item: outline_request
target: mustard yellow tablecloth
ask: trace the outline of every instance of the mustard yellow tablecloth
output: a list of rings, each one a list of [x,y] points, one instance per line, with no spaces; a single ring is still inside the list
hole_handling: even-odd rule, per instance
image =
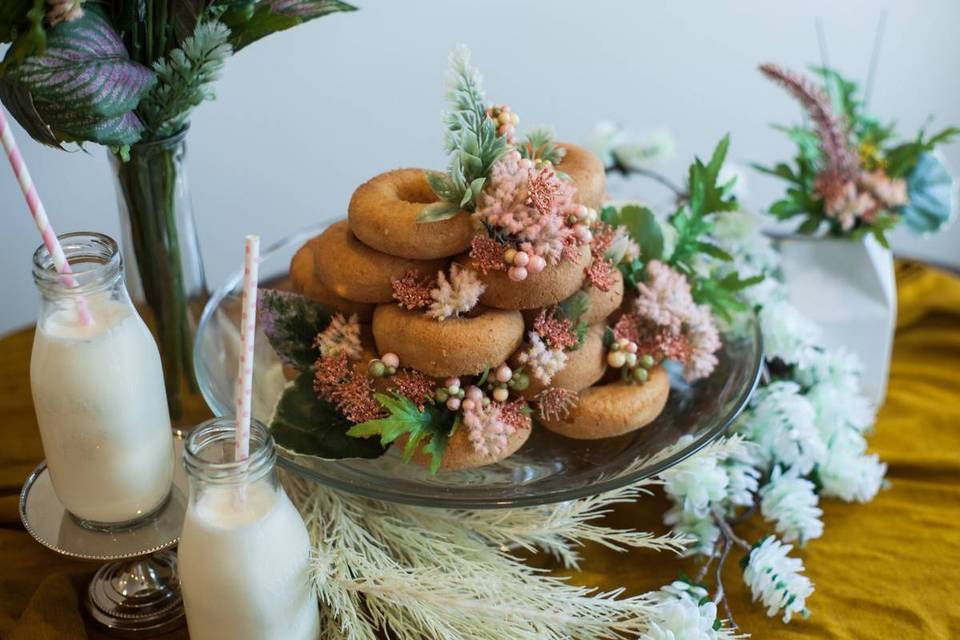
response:
[[[870,444],[889,465],[890,487],[867,506],[824,501],[825,536],[810,543],[801,553],[817,591],[808,603],[812,618],[785,626],[748,601],[736,561],[729,563],[725,579],[736,621],[756,638],[960,639],[960,279],[913,263],[898,264],[899,319],[887,401]],[[31,333],[21,332],[0,341],[0,637],[9,640],[99,638],[80,614],[81,593],[95,566],[64,560],[33,542],[18,523],[16,496],[23,480],[42,456],[30,401],[27,376]],[[695,565],[651,552],[616,553],[595,546],[585,550],[584,570],[571,576],[576,582],[607,589],[625,586],[631,594],[653,589],[674,578],[680,570],[695,571]],[[616,509],[608,524],[663,530],[659,520],[665,507],[661,499],[653,498]],[[165,638],[186,638],[183,631]],[[748,524],[742,533],[755,537]],[[532,561],[547,564],[543,557]]]

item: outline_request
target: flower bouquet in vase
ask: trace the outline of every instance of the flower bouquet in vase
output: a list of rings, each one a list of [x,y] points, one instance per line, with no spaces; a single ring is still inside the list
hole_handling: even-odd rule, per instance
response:
[[[126,259],[132,291],[142,293],[154,316],[153,325],[161,352],[171,417],[178,421],[185,406],[200,405],[190,357],[197,321],[208,296],[193,216],[185,166],[185,142],[191,110],[213,95],[210,87],[230,55],[265,36],[331,13],[355,9],[340,0],[204,0],[182,1],[156,0],[4,0],[0,9],[0,43],[11,43],[0,66],[0,99],[24,129],[38,142],[61,148],[66,143],[107,145],[118,194]]]
[[[955,204],[955,180],[933,149],[953,139],[960,131],[951,127],[930,135],[923,128],[913,139],[898,140],[893,124],[885,124],[867,112],[857,84],[826,67],[812,69],[819,82],[768,63],[759,67],[762,74],[783,87],[798,100],[809,118],[805,124],[781,128],[795,143],[798,151],[792,163],[782,162],[772,167],[756,166],[758,170],[785,180],[789,184],[785,196],[770,206],[768,212],[779,219],[804,218],[795,235],[781,240],[782,270],[792,303],[824,328],[823,342],[829,349],[847,345],[864,362],[864,390],[878,407],[885,396],[896,316],[896,291],[892,257],[885,233],[902,223],[917,233],[931,233],[942,227],[953,215]]]

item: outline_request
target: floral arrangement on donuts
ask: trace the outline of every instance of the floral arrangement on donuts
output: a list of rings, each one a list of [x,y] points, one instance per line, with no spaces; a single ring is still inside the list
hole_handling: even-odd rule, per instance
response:
[[[271,425],[278,444],[296,452],[328,458],[380,456],[391,446],[401,447],[403,460],[423,464],[431,470],[472,468],[498,462],[521,449],[536,424],[570,439],[585,440],[618,436],[650,424],[664,408],[671,388],[665,362],[676,362],[689,382],[711,375],[721,346],[719,325],[745,309],[737,294],[756,280],[742,280],[729,264],[730,257],[708,239],[716,216],[736,208],[731,183],[719,179],[729,140],[721,141],[707,164],[696,159],[690,169],[687,193],[674,213],[662,218],[642,205],[603,206],[604,167],[593,154],[575,145],[559,143],[544,129],[519,137],[519,117],[506,106],[490,106],[464,49],[452,54],[446,144],[451,160],[446,173],[403,168],[376,176],[355,191],[346,218],[305,244],[291,260],[292,291],[261,290],[261,326],[292,377],[277,405]]]

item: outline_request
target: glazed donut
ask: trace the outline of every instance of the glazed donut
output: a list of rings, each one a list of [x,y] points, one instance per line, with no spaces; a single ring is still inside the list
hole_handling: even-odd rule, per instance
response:
[[[599,323],[588,328],[583,344],[578,350],[568,352],[566,366],[552,378],[550,386],[563,388],[578,392],[594,384],[603,377],[606,370],[606,354],[603,343],[604,326]],[[526,397],[531,398],[544,389],[544,385],[531,376],[529,387],[521,393]]]
[[[338,296],[357,302],[370,303],[383,303],[393,301],[392,280],[401,278],[410,270],[415,270],[424,275],[432,275],[446,267],[446,260],[413,260],[389,255],[366,246],[351,233],[347,220],[341,220],[327,228],[318,238],[314,250],[316,271],[323,283]]]
[[[294,291],[310,299],[347,315],[356,314],[360,323],[369,323],[372,317],[373,305],[368,303],[359,303],[340,297],[327,287],[316,274],[314,249],[318,241],[318,237],[310,240],[299,249],[292,258],[290,268],[291,285]]]
[[[485,456],[478,454],[468,439],[467,430],[461,426],[449,439],[440,464],[440,470],[453,470],[474,468],[496,463],[509,457],[522,447],[529,437],[532,431],[532,427],[529,421],[526,426],[518,429],[512,435],[508,437],[506,450],[498,455],[489,454]],[[419,446],[412,456],[413,461],[423,466],[429,467],[432,460],[431,456],[423,452]],[[403,448],[407,441],[407,435],[403,435],[395,441],[395,446]]]
[[[384,253],[405,258],[428,259],[448,257],[469,249],[474,233],[469,214],[462,210],[450,219],[431,223],[417,223],[416,218],[425,205],[439,201],[429,185],[424,169],[396,169],[379,175],[362,184],[353,194],[348,209],[348,218],[352,232],[363,243]]]
[[[484,274],[477,264],[465,255],[461,257],[477,274],[486,287],[480,299],[483,304],[501,309],[534,309],[553,305],[567,298],[581,288],[585,277],[584,270],[590,264],[591,256],[589,246],[581,245],[575,260],[564,260],[555,265],[549,265],[540,273],[531,273],[522,282],[515,282],[510,279],[505,271],[490,271]]]
[[[543,420],[542,424],[551,431],[570,438],[588,440],[618,436],[648,425],[660,414],[666,403],[670,390],[669,376],[661,365],[651,370],[651,377],[644,384],[631,384],[621,381],[590,387],[580,392],[578,402],[565,419]]]
[[[477,308],[477,316],[452,318],[439,321],[428,317],[420,311],[408,311],[395,304],[381,304],[374,311],[372,329],[379,353],[393,352],[398,355],[402,365],[414,368],[429,376],[438,377],[479,374],[487,368],[501,364],[516,350],[522,340],[524,328],[522,315],[517,311]]]
[[[556,167],[556,171],[567,173],[577,187],[577,201],[586,206],[599,211],[603,201],[605,190],[605,173],[603,165],[599,158],[590,151],[580,146],[568,143],[559,143],[558,146],[566,150],[564,157]]]

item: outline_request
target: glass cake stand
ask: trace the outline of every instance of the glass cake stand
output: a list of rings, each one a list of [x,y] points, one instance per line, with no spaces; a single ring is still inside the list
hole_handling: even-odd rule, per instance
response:
[[[426,506],[456,508],[501,508],[537,505],[574,499],[607,491],[650,477],[683,460],[725,433],[745,406],[761,375],[762,347],[758,326],[751,317],[723,335],[724,345],[718,354],[719,364],[710,378],[687,384],[676,369],[670,369],[672,387],[665,411],[649,426],[619,437],[590,441],[568,439],[538,427],[518,453],[497,464],[471,470],[442,471],[434,475],[416,464],[405,464],[393,448],[379,459],[328,460],[279,449],[279,464],[301,476],[333,488],[377,499]],[[227,415],[233,412],[233,387],[238,363],[241,274],[238,270],[211,296],[202,316],[194,348],[195,369],[203,396],[215,415]],[[269,425],[275,404],[286,383],[280,362],[258,326],[254,360],[254,417]],[[264,251],[260,267],[260,286],[289,289],[288,272],[291,257],[306,241],[322,232],[329,223],[307,228]]]
[[[177,628],[185,623],[177,570],[177,558],[173,547],[178,543],[186,508],[186,478],[181,463],[183,439],[174,436],[174,480],[170,496],[157,513],[130,528],[110,531],[95,530],[82,526],[76,518],[68,513],[54,492],[46,461],[39,464],[27,479],[21,491],[19,505],[20,516],[25,528],[37,542],[63,556],[104,563],[94,575],[88,587],[85,605],[92,618],[112,635],[133,638],[151,637]]]

